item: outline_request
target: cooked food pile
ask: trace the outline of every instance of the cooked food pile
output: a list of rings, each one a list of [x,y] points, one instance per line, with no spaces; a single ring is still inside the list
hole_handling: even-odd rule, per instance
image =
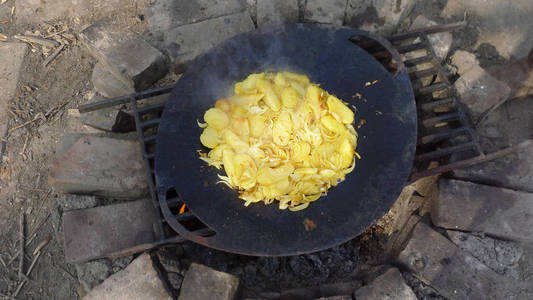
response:
[[[220,170],[223,166],[226,176],[219,175],[221,182],[240,191],[239,198],[245,201],[246,206],[252,203],[261,202],[269,204],[279,200],[279,208],[295,211],[303,209],[327,193],[329,188],[338,184],[355,168],[357,134],[353,126],[354,113],[349,107],[336,97],[327,93],[316,84],[311,83],[307,76],[288,72],[251,74],[243,81],[234,84],[234,96],[216,101],[215,106],[204,113],[204,123],[199,123],[200,127],[204,128],[200,138],[201,143],[211,150],[207,153],[199,151],[201,159]]]

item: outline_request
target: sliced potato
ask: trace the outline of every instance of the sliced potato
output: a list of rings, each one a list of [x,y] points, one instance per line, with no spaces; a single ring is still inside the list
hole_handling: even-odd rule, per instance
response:
[[[229,122],[229,119],[225,112],[220,109],[216,108],[210,108],[205,112],[204,117],[205,122],[210,126],[218,130],[223,129],[228,126]]]

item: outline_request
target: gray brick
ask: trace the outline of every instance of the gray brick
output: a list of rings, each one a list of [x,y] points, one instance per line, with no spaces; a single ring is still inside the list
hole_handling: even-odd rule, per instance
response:
[[[145,253],[137,258],[127,267],[123,270],[114,274],[98,286],[91,290],[89,294],[84,297],[85,300],[102,300],[111,299],[115,300],[138,299],[168,300],[172,299],[164,287],[163,283],[160,278],[151,259],[149,254]]]
[[[168,60],[162,53],[153,47],[135,33],[120,28],[110,20],[105,19],[97,22],[84,29],[80,34],[80,36],[94,56],[112,73],[127,86],[132,87],[136,90],[142,90],[147,88],[153,83],[163,77],[168,72]]]
[[[235,14],[211,19],[197,23],[182,26],[172,29],[165,33],[164,43],[168,53],[173,61],[176,71],[179,72],[184,70],[187,64],[197,56],[205,52],[223,41],[240,33],[252,31],[255,27],[247,11]]]
[[[298,22],[298,0],[257,0],[257,22],[258,26],[277,25],[288,23],[294,23]]]
[[[472,256],[460,249],[439,233],[433,230],[427,225],[421,222],[414,228],[411,238],[398,257],[398,261],[414,273],[426,283],[429,284],[445,297],[451,299],[505,299],[507,288],[512,288],[513,282],[497,274]]]
[[[134,254],[152,246],[149,245],[155,241],[154,225],[156,221],[155,209],[150,199],[143,199],[134,201],[92,208],[66,211],[63,215],[63,224],[65,260],[70,263],[76,263],[106,257],[115,257]]]
[[[240,0],[157,0],[154,4],[147,7],[146,10],[147,20],[153,32],[163,32],[179,26],[198,22],[213,18],[232,14],[243,11],[245,8],[244,1]]]
[[[217,271],[199,264],[193,263],[185,275],[181,288],[179,300],[201,300],[208,299],[231,300],[238,299],[239,283],[239,279],[233,275]]]
[[[2,43],[0,45],[0,91],[1,89],[0,98],[0,161],[2,161],[2,157],[1,157],[4,145],[1,140],[4,138],[4,134],[7,130],[9,115],[7,110],[9,102],[15,97],[18,82],[20,75],[20,71],[23,64],[24,58],[28,50],[28,46],[23,43]]]
[[[393,33],[401,22],[410,14],[416,4],[416,0],[404,0],[400,1],[382,0],[348,0],[346,15],[346,24],[352,27],[374,32],[385,35]]]
[[[345,11],[347,4],[347,0],[331,0],[327,1],[319,0],[307,0],[305,5],[304,18],[306,22],[325,23],[325,24],[342,25],[344,21]]]
[[[374,300],[387,299],[394,300],[392,299],[403,300],[416,300],[417,298],[409,286],[407,286],[400,272],[395,268],[391,268],[383,274],[375,279],[368,285],[362,287],[353,293],[356,299]]]
[[[533,193],[533,142],[530,145],[516,152],[510,154],[498,159],[476,165],[466,168],[454,170],[453,174],[454,178],[500,186],[506,188],[520,190]]]
[[[139,198],[147,195],[148,191],[147,181],[140,147],[137,141],[122,140],[104,137],[88,136],[81,138],[66,152],[58,156],[52,165],[49,177],[49,183],[55,190],[63,193],[84,194],[93,194],[107,197],[128,198]]]
[[[130,85],[125,82],[121,78],[114,75],[103,62],[98,62],[94,67],[91,80],[93,84],[94,90],[104,97],[111,98],[117,97],[130,94],[135,93],[135,89]]]
[[[511,91],[508,85],[503,82],[496,79],[479,66],[476,65],[466,72],[454,83],[453,87],[454,91],[460,99],[461,103],[465,105],[469,112],[474,122],[475,122],[484,114],[495,109],[507,99]]]
[[[478,231],[506,239],[526,241],[533,241],[533,197],[532,193],[519,192],[507,189],[478,184],[456,180],[440,179],[439,184],[439,196],[432,205],[431,217],[434,224],[442,228],[469,231]]]
[[[442,60],[446,58],[451,46],[453,38],[451,32],[444,32],[428,35],[428,38],[433,49],[436,55]],[[420,29],[425,27],[438,25],[438,23],[425,17],[424,15],[418,15],[413,21],[409,29],[412,30]]]

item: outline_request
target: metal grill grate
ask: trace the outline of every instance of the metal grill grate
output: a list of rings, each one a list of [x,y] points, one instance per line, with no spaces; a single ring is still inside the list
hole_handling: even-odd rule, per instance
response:
[[[451,83],[440,61],[435,54],[428,39],[429,34],[453,30],[465,26],[465,22],[434,26],[419,30],[397,35],[387,38],[398,52],[403,56],[403,63],[408,70],[413,85],[417,106],[419,136],[414,168],[410,180],[414,181],[421,178],[476,164],[506,155],[520,149],[522,144],[485,155],[480,147],[477,135],[456,98],[451,93]],[[167,222],[162,213],[162,209],[170,211],[174,219],[169,222],[176,221],[195,235],[206,236],[215,234],[185,208],[176,191],[167,191],[166,199],[159,199],[155,177],[155,167],[154,163],[157,132],[161,115],[166,103],[156,103],[151,97],[170,93],[174,86],[166,86],[79,107],[80,113],[92,111],[121,104],[130,103],[133,108],[137,131],[147,171],[151,196],[159,217],[157,228],[161,243],[170,242],[177,242],[182,240]],[[391,54],[373,40],[354,40],[353,42],[374,56],[390,71],[396,71],[396,66]],[[454,153],[464,154],[459,161],[451,162],[449,158]],[[423,55],[414,58],[409,55],[416,51],[426,51]],[[138,100],[144,100],[143,106],[138,105]],[[430,162],[439,162],[435,168]],[[431,66],[423,69],[420,67],[428,64]]]

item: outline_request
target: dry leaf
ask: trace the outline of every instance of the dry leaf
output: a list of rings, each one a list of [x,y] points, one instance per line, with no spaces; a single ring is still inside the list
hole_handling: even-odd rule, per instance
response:
[[[7,2],[7,0],[1,0],[0,3],[1,4],[3,4]]]
[[[0,34],[0,41],[4,41],[3,42],[7,41],[7,36],[3,34]]]

